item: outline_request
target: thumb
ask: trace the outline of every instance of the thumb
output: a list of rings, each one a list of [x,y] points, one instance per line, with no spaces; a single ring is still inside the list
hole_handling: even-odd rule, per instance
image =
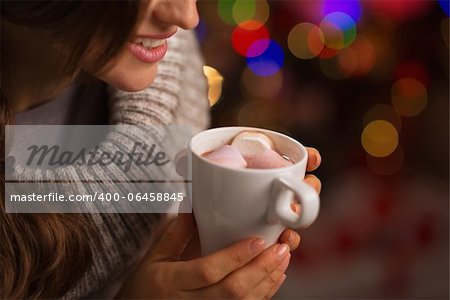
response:
[[[185,213],[183,214],[179,214],[177,218],[168,225],[165,230],[160,239],[150,252],[149,259],[154,262],[161,261],[177,261],[180,259],[181,255],[194,234],[194,219],[192,213]]]

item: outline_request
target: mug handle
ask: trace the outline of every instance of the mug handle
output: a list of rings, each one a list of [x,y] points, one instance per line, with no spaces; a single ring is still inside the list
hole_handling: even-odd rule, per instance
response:
[[[272,191],[273,191],[271,202],[267,216],[268,223],[277,223],[281,221],[285,226],[293,228],[304,228],[310,226],[315,220],[319,214],[320,201],[318,193],[310,186],[298,178],[292,175],[285,175],[273,181]],[[294,194],[299,200],[301,207],[301,214],[297,215],[291,208],[291,202]]]

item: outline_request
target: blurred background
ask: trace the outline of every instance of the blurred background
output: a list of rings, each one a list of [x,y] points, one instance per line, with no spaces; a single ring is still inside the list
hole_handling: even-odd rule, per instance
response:
[[[321,167],[315,174],[323,181],[321,214],[313,226],[301,231],[302,241],[299,249],[294,253],[286,282],[276,296],[281,299],[401,299],[448,299],[449,295],[449,2],[433,0],[214,0],[197,1],[202,21],[196,29],[205,59],[204,73],[208,78],[213,127],[235,125],[264,127],[286,133],[304,144],[319,149],[323,158]]]

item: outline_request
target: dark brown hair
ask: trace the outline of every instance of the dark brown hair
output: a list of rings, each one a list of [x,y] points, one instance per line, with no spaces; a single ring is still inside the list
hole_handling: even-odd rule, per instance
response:
[[[16,89],[14,85],[14,53],[5,46],[5,38],[7,23],[23,27],[44,39],[51,45],[58,45],[59,52],[64,58],[61,69],[65,75],[73,77],[87,69],[91,74],[100,71],[122,48],[136,25],[141,2],[134,0],[128,1],[1,1],[1,31],[0,118],[1,126],[0,165],[4,164],[5,150],[5,125],[14,123],[13,103]],[[87,215],[77,214],[6,214],[4,206],[4,170],[2,165],[0,174],[1,221],[0,230],[0,298],[52,298],[62,296],[79,281],[92,262],[91,244],[98,236]],[[54,70],[46,70],[51,73],[62,75]]]

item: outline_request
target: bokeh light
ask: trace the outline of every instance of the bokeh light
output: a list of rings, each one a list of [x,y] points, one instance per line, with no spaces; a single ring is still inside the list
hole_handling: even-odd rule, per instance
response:
[[[346,48],[339,52],[337,59],[338,66],[340,69],[342,73],[346,75],[346,77],[350,76],[355,73],[358,67],[358,59],[356,51],[352,48]]]
[[[249,69],[250,68],[245,68],[241,76],[241,86],[244,92],[254,97],[268,99],[273,98],[277,96],[281,90],[283,83],[283,74],[281,70],[274,74],[273,75],[264,77],[258,76]]]
[[[196,36],[200,43],[202,43],[204,42],[206,38],[207,30],[206,26],[203,20],[200,19],[198,24],[195,29]]]
[[[398,133],[395,127],[391,123],[384,120],[377,120],[369,123],[364,129],[361,136],[361,142],[363,147],[368,154],[375,157],[385,157],[391,154],[396,148],[398,144]]]
[[[363,127],[366,127],[370,123],[377,120],[383,120],[388,122],[392,124],[396,128],[397,132],[401,132],[402,124],[402,120],[400,116],[396,112],[392,106],[388,104],[377,104],[372,106],[369,110],[367,110],[363,118]]]
[[[321,52],[324,46],[324,35],[319,27],[311,23],[304,22],[296,25],[289,33],[288,38],[288,47],[292,54],[298,58],[303,59],[310,59],[318,56]]]
[[[218,13],[221,19],[226,23],[230,25],[234,25],[236,24],[233,17],[233,8],[236,1],[237,0],[218,0],[217,7]]]
[[[233,20],[234,20],[236,24],[243,23],[241,22],[246,21],[252,19],[255,14],[256,10],[256,1],[254,0],[235,0],[235,2],[233,6],[232,11]]]
[[[334,49],[342,49],[348,46],[352,43],[356,36],[356,24],[354,20],[348,15],[344,13],[340,12],[334,12],[325,16],[320,24],[320,28],[324,35],[324,42],[327,47]]]
[[[266,50],[269,45],[269,33],[266,27],[258,21],[251,20],[242,23],[235,27],[232,33],[231,40],[233,49],[239,54],[244,57],[253,56],[259,56]],[[249,53],[249,48],[253,45],[251,53]],[[258,40],[260,42],[255,45]]]
[[[261,26],[266,23],[270,15],[270,8],[268,2],[265,0],[236,0],[233,6],[232,11],[232,15],[234,20],[236,24],[240,24],[246,21],[251,20],[257,21],[257,23],[246,24],[243,26],[250,26],[246,29],[257,29],[253,26]]]
[[[207,79],[208,85],[208,98],[211,106],[215,105],[221,97],[222,93],[222,89],[223,77],[215,68],[208,66],[205,65],[203,68],[203,71]]]
[[[257,75],[262,76],[272,76],[280,70],[283,65],[284,61],[284,55],[282,47],[274,41],[270,40],[269,45],[265,51],[261,55],[257,56],[250,55],[247,59],[247,64],[250,69]],[[252,44],[247,53],[254,53],[252,52],[257,51],[262,47],[260,43],[264,44],[267,42],[263,40],[259,40]]]
[[[362,77],[368,74],[373,68],[375,64],[376,58],[376,53],[369,40],[362,35],[358,35],[358,36],[352,44],[351,46],[340,51],[338,55],[338,62],[342,72],[350,76],[358,77]]]
[[[450,16],[450,1],[448,0],[438,0],[438,2],[442,9],[446,14],[448,16]]]
[[[402,145],[398,145],[394,152],[389,155],[385,157],[375,157],[370,155],[366,155],[366,160],[367,164],[372,172],[379,175],[392,175],[398,172],[402,167],[404,163],[404,151]]]
[[[326,15],[335,12],[341,12],[346,14],[353,18],[356,22],[360,19],[361,15],[361,5],[359,1],[360,0],[324,0],[323,3],[323,14]]]
[[[339,52],[340,51],[336,49],[332,49],[325,45],[320,54],[319,53],[319,58],[322,59],[329,59],[335,57]]]
[[[406,117],[416,116],[423,111],[427,104],[428,99],[428,95],[427,90],[423,84],[417,80],[413,78],[403,78],[394,83],[391,90],[391,100],[395,110],[399,115]]]

